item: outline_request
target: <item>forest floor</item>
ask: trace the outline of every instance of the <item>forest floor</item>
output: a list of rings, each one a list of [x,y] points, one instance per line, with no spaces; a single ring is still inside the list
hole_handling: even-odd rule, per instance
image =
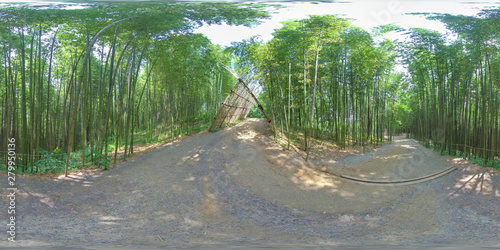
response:
[[[68,177],[44,178],[22,178],[17,180],[16,221],[16,244],[2,240],[0,246],[51,247],[55,246],[94,247],[115,247],[200,246],[214,248],[229,246],[261,246],[275,248],[284,248],[322,246],[493,246],[500,247],[500,172],[436,153],[422,146],[414,140],[398,137],[391,143],[362,154],[347,150],[329,150],[318,147],[308,163],[294,150],[285,150],[274,142],[264,120],[249,119],[234,126],[211,133],[204,132],[164,146],[152,152],[128,161],[108,171],[91,171],[74,173]],[[454,165],[458,169],[437,179],[409,185],[376,185],[359,183],[337,177],[328,173],[336,173],[369,180],[399,180],[428,175],[446,169]],[[8,218],[6,205],[0,211],[2,218]],[[3,204],[7,204],[7,197],[3,195]]]

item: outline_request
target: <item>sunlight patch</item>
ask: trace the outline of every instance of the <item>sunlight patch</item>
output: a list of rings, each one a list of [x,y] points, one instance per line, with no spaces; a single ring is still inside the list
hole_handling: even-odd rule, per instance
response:
[[[106,225],[119,225],[119,223],[113,222],[103,221],[105,222],[100,222],[97,224]]]
[[[458,190],[462,189],[463,190],[469,190],[474,192],[477,194],[481,194],[486,195],[495,194],[496,197],[500,193],[498,189],[494,191],[494,187],[491,178],[491,173],[487,172],[473,174],[469,175],[465,175],[455,184],[454,188]]]
[[[239,133],[237,134],[239,134],[238,139],[250,139],[255,138],[256,134],[254,131],[249,131],[243,134]]]
[[[194,181],[196,178],[193,176],[187,178],[183,181]]]
[[[40,199],[40,202],[50,207],[50,208],[54,208],[55,207],[55,203],[54,202],[51,198],[47,197],[46,198]]]
[[[64,174],[57,177],[57,179],[65,179],[72,180],[76,182],[79,182],[84,179],[83,174],[82,172],[78,172],[80,173],[70,174],[66,177]]]
[[[386,157],[382,156],[377,156],[374,158],[379,159],[386,160],[393,159],[397,159],[399,155],[397,154],[396,154],[389,156],[384,156]]]
[[[408,145],[400,145],[400,147],[411,149],[418,149],[414,146]]]
[[[291,181],[298,185],[303,189],[308,190],[317,190],[323,188],[329,188],[336,189],[337,185],[333,181],[333,180],[326,175],[317,173],[310,169],[300,169],[292,176]]]
[[[115,221],[122,220],[121,218],[112,216],[103,216],[99,219],[104,220],[111,221]]]
[[[193,220],[187,217],[186,218],[185,216],[184,221],[189,227],[202,227],[203,225],[203,223],[198,221]]]

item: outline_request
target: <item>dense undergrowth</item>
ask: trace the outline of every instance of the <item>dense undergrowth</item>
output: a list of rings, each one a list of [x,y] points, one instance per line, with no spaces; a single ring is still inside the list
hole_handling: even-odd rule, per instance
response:
[[[480,166],[487,167],[491,167],[497,170],[500,170],[500,158],[498,157],[497,157],[493,160],[486,160],[483,158],[479,156],[472,154],[466,154],[459,150],[452,150],[445,148],[445,149],[440,146],[436,143],[432,141],[428,141],[427,143],[421,142],[420,143],[427,148],[428,148],[442,155],[445,155],[453,157],[465,159],[473,164],[476,164]],[[417,140],[417,138],[413,137],[409,138]]]
[[[101,155],[96,148],[87,147],[85,151],[79,150],[71,153],[69,161],[69,171],[81,169],[99,169],[106,170],[112,167],[114,158],[113,153],[115,150],[116,136],[110,136],[108,139],[108,148],[104,150]],[[30,174],[39,173],[61,173],[65,171],[67,155],[58,148],[51,151],[40,149],[40,158],[33,165],[25,166],[24,171],[21,160],[16,162],[17,167],[14,173]],[[135,149],[147,148],[157,144],[164,143],[180,138],[192,135],[208,129],[210,123],[203,121],[187,127],[178,133],[172,134],[172,130],[168,128],[168,132],[157,135],[152,135],[144,131],[140,131],[135,134],[134,140],[136,144]],[[5,173],[6,169],[5,158],[1,158],[0,170]],[[118,150],[122,154],[118,154],[118,160],[125,160],[123,153],[124,146],[120,146]],[[120,145],[126,144],[122,139]],[[101,159],[95,162],[94,159]],[[129,157],[135,155],[131,154]]]

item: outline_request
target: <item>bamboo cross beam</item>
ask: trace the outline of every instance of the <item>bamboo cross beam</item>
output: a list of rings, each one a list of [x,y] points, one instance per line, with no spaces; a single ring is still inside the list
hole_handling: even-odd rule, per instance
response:
[[[230,67],[226,66],[223,67],[236,77],[241,84],[245,87],[257,104],[262,113],[266,119],[273,129],[274,129],[274,126],[272,121],[267,114],[260,103],[251,90],[247,85]]]
[[[232,93],[238,96],[248,102],[252,102],[251,101],[244,97],[239,94],[233,90],[231,90],[231,94]]]

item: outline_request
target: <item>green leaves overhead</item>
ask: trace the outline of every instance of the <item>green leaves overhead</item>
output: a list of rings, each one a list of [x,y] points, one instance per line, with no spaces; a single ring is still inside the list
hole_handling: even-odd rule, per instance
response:
[[[482,163],[492,165],[498,155],[500,130],[499,126],[500,88],[499,83],[500,75],[498,71],[500,60],[499,27],[499,10],[485,10],[477,16],[470,16],[443,14],[433,14],[429,19],[442,21],[454,36],[447,36],[431,30],[417,28],[413,28],[407,33],[411,40],[404,44],[402,56],[407,64],[409,70],[407,78],[410,87],[404,90],[404,101],[412,110],[402,109],[400,118],[412,135],[422,141],[425,145],[430,146],[453,155],[459,155],[467,159],[482,158]]]
[[[246,58],[245,65],[254,64],[264,91],[261,96],[283,135],[292,131],[304,134],[299,146],[308,151],[310,137],[331,139],[343,147],[354,144],[376,143],[383,140],[385,130],[389,135],[397,131],[409,132],[427,145],[438,148],[443,152],[458,154],[470,159],[480,157],[491,164],[497,159],[500,147],[500,70],[500,10],[486,10],[474,17],[443,14],[428,15],[430,19],[439,20],[446,24],[452,35],[445,35],[433,30],[418,28],[403,29],[395,25],[380,26],[371,34],[360,28],[351,26],[348,21],[334,16],[314,16],[301,20],[283,21],[283,27],[275,31],[273,39],[264,45],[251,41],[237,46],[238,56]],[[406,41],[391,41],[383,36],[395,31],[407,37]],[[393,68],[398,64],[408,70],[396,73]]]
[[[388,25],[384,25],[377,27],[374,28],[373,33],[374,36],[378,36],[386,34],[393,31],[398,32],[404,31],[404,29],[399,26],[392,24],[386,24]]]
[[[309,51],[316,50],[318,36],[319,37],[321,33],[321,42],[320,46],[323,46],[325,43],[338,42],[342,39],[340,36],[343,30],[350,25],[349,21],[346,19],[340,18],[334,15],[311,15],[309,18],[301,20],[293,20],[283,22],[284,26],[280,29],[276,30],[274,34],[274,38],[270,41],[269,45],[274,48],[272,52],[282,61],[288,61],[300,58],[298,55],[302,54],[303,50],[305,49]]]
[[[391,75],[396,55],[392,41],[386,40],[377,45],[370,34],[361,28],[351,26],[348,20],[332,15],[317,16],[312,15],[305,19],[285,21],[282,28],[275,31],[273,39],[265,44],[252,41],[236,44],[234,50],[246,67],[252,63],[257,69],[259,80],[265,91],[261,96],[274,121],[282,131],[281,135],[295,131],[304,134],[299,146],[308,151],[310,147],[310,137],[331,139],[343,147],[354,144],[377,143],[383,140],[384,129],[393,130],[387,117],[396,112],[397,87],[402,78]],[[387,27],[380,32],[388,32],[392,30],[400,30],[395,27]]]
[[[101,28],[117,20],[129,17],[136,17],[133,21],[125,23],[119,26],[125,31],[135,33],[144,33],[153,36],[163,36],[177,32],[188,32],[204,24],[217,24],[226,23],[232,25],[244,25],[249,26],[259,23],[261,19],[270,18],[263,5],[228,3],[167,3],[150,2],[146,3],[93,4],[90,7],[81,9],[11,7],[0,9],[0,25],[4,27],[22,27],[32,25],[41,25],[45,27],[54,27],[62,25],[67,25],[81,33],[87,28],[94,34]]]
[[[67,170],[73,165],[73,152],[81,155],[81,167],[91,164],[107,169],[110,164],[110,152],[114,151],[113,163],[134,153],[134,140],[139,132],[147,142],[171,139],[197,130],[213,118],[223,100],[234,84],[234,78],[221,67],[231,62],[231,55],[219,46],[213,44],[202,34],[192,34],[192,30],[202,25],[224,23],[250,26],[269,16],[262,5],[205,3],[195,4],[157,3],[142,3],[110,4],[94,4],[82,9],[66,9],[61,6],[39,7],[9,7],[0,9],[0,42],[2,46],[0,54],[0,116],[6,118],[0,125],[0,137],[14,137],[21,142],[19,149],[20,171],[36,172],[45,159],[40,152],[51,152],[55,148],[62,149],[55,157],[62,162],[66,156]],[[5,148],[0,143],[0,151],[7,152]],[[22,124],[22,130],[15,129],[18,124]]]
[[[303,148],[309,150],[311,137],[332,140],[342,147],[382,142],[385,136],[403,129],[430,145],[439,145],[442,149],[494,160],[500,147],[500,69],[500,10],[485,10],[476,17],[433,14],[429,18],[445,23],[453,36],[426,29],[416,28],[405,30],[395,25],[380,26],[371,33],[351,25],[347,19],[332,15],[312,15],[305,19],[285,21],[282,28],[275,30],[273,39],[264,43],[255,38],[233,43],[232,47],[224,49],[211,43],[203,34],[192,34],[193,29],[208,24],[253,25],[269,17],[267,5],[226,3],[133,3],[91,4],[88,8],[68,9],[63,6],[46,7],[6,7],[0,9],[0,94],[1,136],[12,135],[20,138],[24,167],[35,166],[41,149],[51,152],[55,147],[64,152],[75,150],[90,151],[90,161],[97,163],[104,158],[111,140],[115,140],[115,157],[121,144],[125,144],[124,156],[133,152],[134,133],[141,132],[151,141],[154,136],[160,140],[184,134],[201,123],[211,120],[234,83],[234,78],[221,67],[232,63],[240,75],[254,75],[263,92],[260,98],[283,134],[295,131],[303,135]],[[405,41],[392,41],[385,36],[395,32],[404,33],[409,39]],[[124,20],[100,34],[93,47],[88,47],[101,29],[119,20]],[[403,63],[407,72],[395,73],[394,66]],[[68,141],[69,134],[75,138],[74,149]],[[435,135],[437,130],[444,131],[439,139]],[[75,127],[74,133],[69,129],[70,121]],[[85,51],[89,52],[87,60],[83,60]]]

